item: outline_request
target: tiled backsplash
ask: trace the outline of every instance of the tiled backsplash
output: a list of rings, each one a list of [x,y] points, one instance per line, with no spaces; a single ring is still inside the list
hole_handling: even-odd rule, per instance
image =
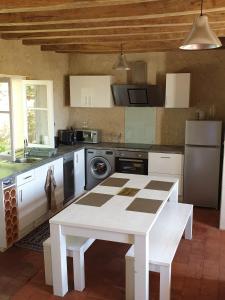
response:
[[[155,144],[156,130],[156,108],[144,107],[126,107],[125,112],[125,142],[128,143],[136,143]]]
[[[175,145],[184,144],[185,123],[186,119],[193,119],[195,116],[195,109],[176,109],[154,108],[144,107],[146,108],[118,107],[112,108],[72,108],[70,116],[70,125],[77,128],[82,127],[84,121],[87,121],[87,126],[90,128],[96,128],[102,130],[102,142],[116,142],[139,143],[162,144]]]

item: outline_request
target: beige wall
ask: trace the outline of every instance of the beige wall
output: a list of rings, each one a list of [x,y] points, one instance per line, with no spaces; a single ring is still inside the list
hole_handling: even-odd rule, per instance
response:
[[[111,74],[115,76],[117,83],[125,83],[127,79],[127,73],[122,71],[113,71],[112,67],[118,55],[107,55],[57,54],[53,52],[41,52],[38,46],[23,46],[19,41],[8,41],[0,40],[0,74],[24,75],[31,79],[43,79],[54,80],[54,85],[55,129],[64,128],[69,125],[81,126],[83,121],[87,120],[90,127],[94,127],[102,129],[103,133],[103,140],[109,141],[118,139],[118,134],[121,134],[120,141],[124,141],[124,108],[116,107],[112,109],[78,109],[70,108],[65,105],[65,100],[67,104],[69,100],[65,97],[66,91],[64,82],[66,74]],[[192,72],[191,93],[191,102],[192,108],[188,109],[165,109],[161,108],[157,109],[157,115],[156,142],[164,144],[182,144],[184,141],[184,132],[185,120],[194,117],[196,109],[203,109],[208,115],[210,107],[214,104],[215,108],[215,118],[225,120],[225,50],[195,52],[146,53],[134,54],[127,54],[128,61],[144,60],[148,66],[148,82],[152,84],[156,83],[165,86],[165,73],[170,72]]]
[[[69,60],[67,54],[57,54],[53,52],[41,52],[40,47],[36,46],[23,46],[21,42],[15,41],[8,41],[0,40],[0,74],[19,75],[23,75],[29,78],[27,79],[53,80],[54,84],[54,106],[55,126],[55,130],[66,127],[68,125],[69,115],[69,108],[65,106],[64,85],[64,78],[68,73],[68,64]]]
[[[152,84],[156,83],[165,88],[165,74],[171,72],[191,72],[192,76],[191,87],[191,109],[165,109],[161,108],[157,109],[157,113],[156,142],[163,144],[184,144],[184,136],[185,120],[190,119],[195,117],[195,111],[198,109],[204,110],[207,116],[211,106],[214,105],[215,109],[215,118],[225,120],[225,50],[195,52],[185,52],[153,53],[127,54],[127,59],[130,61],[142,60],[146,62],[148,67],[148,82]],[[103,55],[70,54],[69,71],[70,74],[86,74],[95,75],[110,74],[115,75],[117,83],[125,83],[127,78],[126,72],[116,71],[112,71],[112,67],[118,56],[109,54]],[[80,126],[80,121],[84,118],[89,119],[90,126],[97,127],[104,123],[104,136],[106,137],[108,132],[115,130],[115,135],[120,127],[122,138],[124,135],[124,108],[117,108],[117,113],[114,112],[110,115],[108,109],[95,110],[91,109],[79,109],[71,109],[70,114],[70,124],[76,124],[76,119]],[[108,122],[109,114],[110,116],[110,122]]]
[[[107,142],[124,142],[124,129],[125,117],[124,108],[116,107],[111,108],[71,108],[70,121],[70,126],[77,128],[81,128],[83,125],[83,121],[87,122],[87,126],[90,128],[100,129],[102,134],[102,141]]]

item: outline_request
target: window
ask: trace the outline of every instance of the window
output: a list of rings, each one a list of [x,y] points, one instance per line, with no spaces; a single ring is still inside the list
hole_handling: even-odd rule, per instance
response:
[[[12,76],[8,77],[4,75],[0,75],[0,158],[2,159],[15,160],[15,154],[17,150],[23,149],[24,145],[24,139],[28,139],[29,146],[34,147],[54,147],[54,128],[53,105],[53,85],[52,81],[38,81],[34,80],[26,81],[24,77],[18,76]]]
[[[0,78],[0,156],[3,158],[7,158],[7,159],[11,157],[13,151],[12,124],[12,111],[11,107],[10,86],[10,80],[7,78]]]
[[[24,81],[25,101],[25,107],[26,105],[25,114],[25,122],[26,134],[28,141],[29,146],[48,147],[54,147],[54,132],[53,109],[53,86],[51,81],[42,81],[32,80],[30,81]]]

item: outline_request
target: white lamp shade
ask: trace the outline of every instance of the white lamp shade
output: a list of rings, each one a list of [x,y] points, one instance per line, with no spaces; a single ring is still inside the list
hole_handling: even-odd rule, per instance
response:
[[[196,18],[196,19],[193,24],[191,32],[188,35],[181,46],[179,48],[183,50],[196,50],[213,49],[218,48],[222,46],[221,42],[214,32],[213,32],[209,26],[208,19],[209,18],[205,15],[201,15]]]
[[[125,54],[121,53],[120,55],[119,53],[118,59],[116,63],[113,67],[113,69],[118,70],[130,70],[130,68],[128,64],[126,59]]]

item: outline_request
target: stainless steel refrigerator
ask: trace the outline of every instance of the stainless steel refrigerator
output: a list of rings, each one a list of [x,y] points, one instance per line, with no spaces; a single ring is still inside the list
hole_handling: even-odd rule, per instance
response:
[[[186,121],[185,140],[184,178],[184,203],[190,203],[197,206],[205,207],[218,208],[219,187],[220,177],[221,144],[222,126],[222,121]]]

